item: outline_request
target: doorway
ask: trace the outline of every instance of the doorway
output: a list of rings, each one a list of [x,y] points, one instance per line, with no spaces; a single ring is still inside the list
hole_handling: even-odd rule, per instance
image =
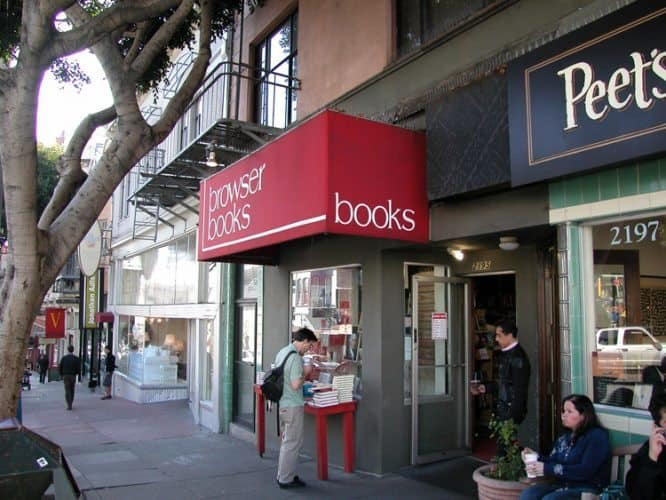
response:
[[[236,350],[234,358],[235,369],[234,377],[237,382],[235,386],[234,422],[248,429],[254,429],[254,408],[255,400],[253,386],[255,379],[256,358],[257,306],[256,299],[246,301],[237,301],[235,322],[236,328],[235,342]]]
[[[412,399],[412,429],[411,464],[421,464],[468,453],[469,443],[467,378],[469,325],[467,312],[469,307],[469,285],[467,280],[422,274],[414,274],[411,283],[413,324],[411,339]]]
[[[470,345],[472,349],[472,366],[470,372],[471,379],[483,383],[490,380],[495,380],[497,375],[497,351],[494,337],[496,324],[504,320],[516,321],[515,299],[516,295],[515,273],[509,273],[485,275],[470,277],[472,292],[471,319],[472,323]],[[495,440],[490,438],[491,433],[488,427],[494,406],[493,395],[486,394],[474,397],[471,402],[472,452],[474,456],[486,460],[495,455],[496,449]]]

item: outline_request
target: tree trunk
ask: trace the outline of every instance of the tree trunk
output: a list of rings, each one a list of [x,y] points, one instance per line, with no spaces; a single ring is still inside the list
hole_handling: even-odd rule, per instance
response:
[[[50,276],[44,276],[39,253],[40,241],[44,238],[37,232],[36,219],[37,186],[35,181],[37,173],[37,157],[35,133],[36,123],[36,100],[42,73],[39,68],[23,69],[14,86],[6,90],[2,102],[5,112],[0,123],[0,139],[3,145],[1,158],[4,194],[8,235],[11,235],[7,254],[3,257],[1,271],[3,275],[0,292],[0,420],[16,415],[17,404],[27,345],[33,322],[46,290],[42,283]]]

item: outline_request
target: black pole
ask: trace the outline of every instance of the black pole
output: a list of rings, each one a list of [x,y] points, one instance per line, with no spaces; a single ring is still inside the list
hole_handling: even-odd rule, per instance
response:
[[[85,278],[84,274],[80,271],[79,283],[79,329],[80,333],[79,344],[79,359],[81,364],[80,369],[79,378],[79,382],[81,381],[84,370],[85,369],[83,353],[83,347],[85,343],[84,315],[85,311],[84,301],[85,287]]]

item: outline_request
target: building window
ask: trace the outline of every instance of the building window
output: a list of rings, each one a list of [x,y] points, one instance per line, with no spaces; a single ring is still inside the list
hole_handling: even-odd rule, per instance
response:
[[[485,12],[494,7],[502,7],[510,2],[503,0],[397,0],[398,55],[400,56],[410,53],[421,46],[438,37],[452,31],[470,21],[478,15]]]
[[[319,341],[309,354],[313,358],[315,367],[323,376],[323,381],[339,374],[356,374],[355,386],[357,397],[361,373],[361,349],[362,329],[360,323],[361,317],[362,275],[360,266],[350,266],[315,270],[293,272],[291,276],[292,288],[291,307],[291,319],[293,332],[305,326],[314,332]]]
[[[284,128],[297,119],[297,99],[295,85],[295,79],[297,75],[297,12],[290,16],[273,32],[255,47],[255,62],[257,69],[257,81],[255,85],[255,121],[260,124],[275,127]]]
[[[203,346],[203,351],[201,367],[201,375],[202,377],[200,393],[200,397],[202,401],[212,401],[215,358],[215,343],[214,324],[213,320],[200,320],[200,331],[204,339]]]
[[[120,292],[117,303],[124,304],[190,304],[197,303],[198,271],[199,264],[196,259],[196,236],[193,232],[173,242],[155,249],[151,249],[141,254],[123,259],[120,268]]]
[[[590,284],[587,299],[588,309],[589,353],[593,384],[593,395],[595,403],[642,409],[647,409],[654,392],[661,391],[666,352],[666,271],[663,264],[666,260],[666,215],[630,219],[623,219],[591,227],[592,247],[592,270],[587,272],[587,280]]]
[[[138,382],[144,384],[172,385],[186,382],[187,376],[188,342],[188,320],[179,318],[144,317],[140,316],[121,316],[119,318],[119,340],[116,352],[119,371]]]
[[[262,267],[258,265],[247,264],[240,266],[240,275],[241,273],[239,284],[239,299],[256,299],[260,296],[262,276]]]

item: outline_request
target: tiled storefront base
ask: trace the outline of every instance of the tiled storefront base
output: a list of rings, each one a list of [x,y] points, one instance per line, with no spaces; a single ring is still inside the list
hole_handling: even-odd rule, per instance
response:
[[[113,379],[113,393],[114,397],[118,397],[139,403],[152,403],[176,400],[184,400],[188,399],[188,387],[186,384],[170,385],[142,385],[128,378],[122,374],[115,372]]]

